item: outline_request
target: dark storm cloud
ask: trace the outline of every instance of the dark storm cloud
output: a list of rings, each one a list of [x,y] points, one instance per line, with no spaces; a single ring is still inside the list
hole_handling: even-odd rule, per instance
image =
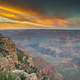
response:
[[[0,3],[8,4],[16,6],[21,7],[25,9],[28,8],[37,10],[41,12],[42,14],[51,17],[49,16],[53,17],[51,16],[55,17],[59,17],[63,18],[68,17],[72,17],[76,15],[79,15],[80,13],[80,0],[0,0]]]

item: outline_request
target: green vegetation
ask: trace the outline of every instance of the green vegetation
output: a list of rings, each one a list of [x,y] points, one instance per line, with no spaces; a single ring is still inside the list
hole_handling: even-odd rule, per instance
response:
[[[18,60],[22,63],[27,63],[28,56],[24,54],[24,52],[18,49],[17,50],[17,54]]]
[[[0,72],[0,80],[16,80],[17,76],[15,74],[8,72]]]
[[[25,80],[27,79],[23,76],[25,75],[17,75],[13,73],[9,72],[0,72],[0,80]]]
[[[30,74],[33,73],[37,73],[38,72],[38,68],[36,67],[31,67],[33,66],[26,68],[25,71],[26,72]]]
[[[4,48],[4,43],[2,42],[0,42],[0,48]]]
[[[48,76],[44,76],[42,80],[49,80],[49,77]]]

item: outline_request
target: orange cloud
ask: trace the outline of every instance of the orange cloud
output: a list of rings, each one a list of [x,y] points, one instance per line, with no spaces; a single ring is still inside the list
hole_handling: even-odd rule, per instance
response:
[[[16,15],[8,13],[9,14],[5,13],[0,13],[0,16],[3,16],[9,18],[16,18]]]
[[[44,27],[44,28],[48,27],[46,28],[51,28],[55,26],[66,27],[69,25],[69,21],[65,20],[66,19],[61,19],[55,18],[51,19],[41,15],[40,13],[33,11],[29,10],[25,10],[17,9],[6,6],[0,6],[0,16],[8,18],[15,21],[15,24],[20,26],[21,25],[22,25],[23,29],[25,25],[27,29],[28,27],[33,28],[34,25],[36,29],[39,25],[40,28]],[[0,22],[0,27],[2,25]]]
[[[61,19],[47,19],[43,18],[45,19],[40,19],[36,20],[37,23],[42,24],[48,26],[62,26],[65,27],[63,26],[68,26],[69,22],[67,20]]]

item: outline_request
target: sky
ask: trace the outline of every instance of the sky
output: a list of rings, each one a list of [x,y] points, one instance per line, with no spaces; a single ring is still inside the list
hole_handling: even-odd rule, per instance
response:
[[[0,23],[1,29],[3,29],[5,28],[2,28],[6,25],[8,27],[4,29],[28,29],[37,28],[39,29],[40,28],[52,28],[50,29],[55,28],[79,28],[80,24],[80,18],[79,20],[80,14],[80,1],[78,0],[0,0]],[[5,24],[1,23],[4,22]],[[5,18],[4,20],[2,19]],[[15,24],[12,24],[13,23]],[[11,28],[10,27],[11,25]]]
[[[7,4],[8,5],[15,6],[26,9],[31,9],[39,11],[44,15],[50,16],[54,17],[52,16],[57,17],[61,17],[62,18],[69,17],[73,16],[78,15],[80,14],[80,2],[79,4],[80,1],[78,0],[22,0],[24,1],[20,0],[0,0],[1,4]]]

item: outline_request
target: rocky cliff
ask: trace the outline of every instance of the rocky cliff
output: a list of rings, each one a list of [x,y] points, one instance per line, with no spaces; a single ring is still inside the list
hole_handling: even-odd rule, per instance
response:
[[[20,49],[16,48],[16,46],[14,42],[15,41],[13,41],[8,37],[4,37],[1,33],[0,36],[0,72],[3,71],[9,71],[14,73],[18,75],[17,76],[25,75],[23,76],[27,78],[23,79],[20,80],[24,80],[54,80],[52,79],[57,80],[63,80],[63,77],[55,71],[54,67],[51,66],[51,67],[47,64],[49,66],[44,66],[43,64],[47,65],[46,64],[44,60],[43,62],[42,58],[41,60],[38,59],[40,58],[36,58],[35,61],[31,55],[25,55],[27,54],[23,52],[25,51],[21,51]],[[52,74],[53,74],[52,77],[51,74]],[[41,61],[42,59],[42,63],[41,62]],[[40,67],[43,66],[42,68]],[[51,77],[50,79],[50,75]]]
[[[5,70],[3,71],[7,70],[11,70],[15,69],[15,64],[19,63],[18,62],[17,56],[16,53],[16,48],[15,44],[10,38],[6,37],[5,37],[0,34],[0,70]]]

